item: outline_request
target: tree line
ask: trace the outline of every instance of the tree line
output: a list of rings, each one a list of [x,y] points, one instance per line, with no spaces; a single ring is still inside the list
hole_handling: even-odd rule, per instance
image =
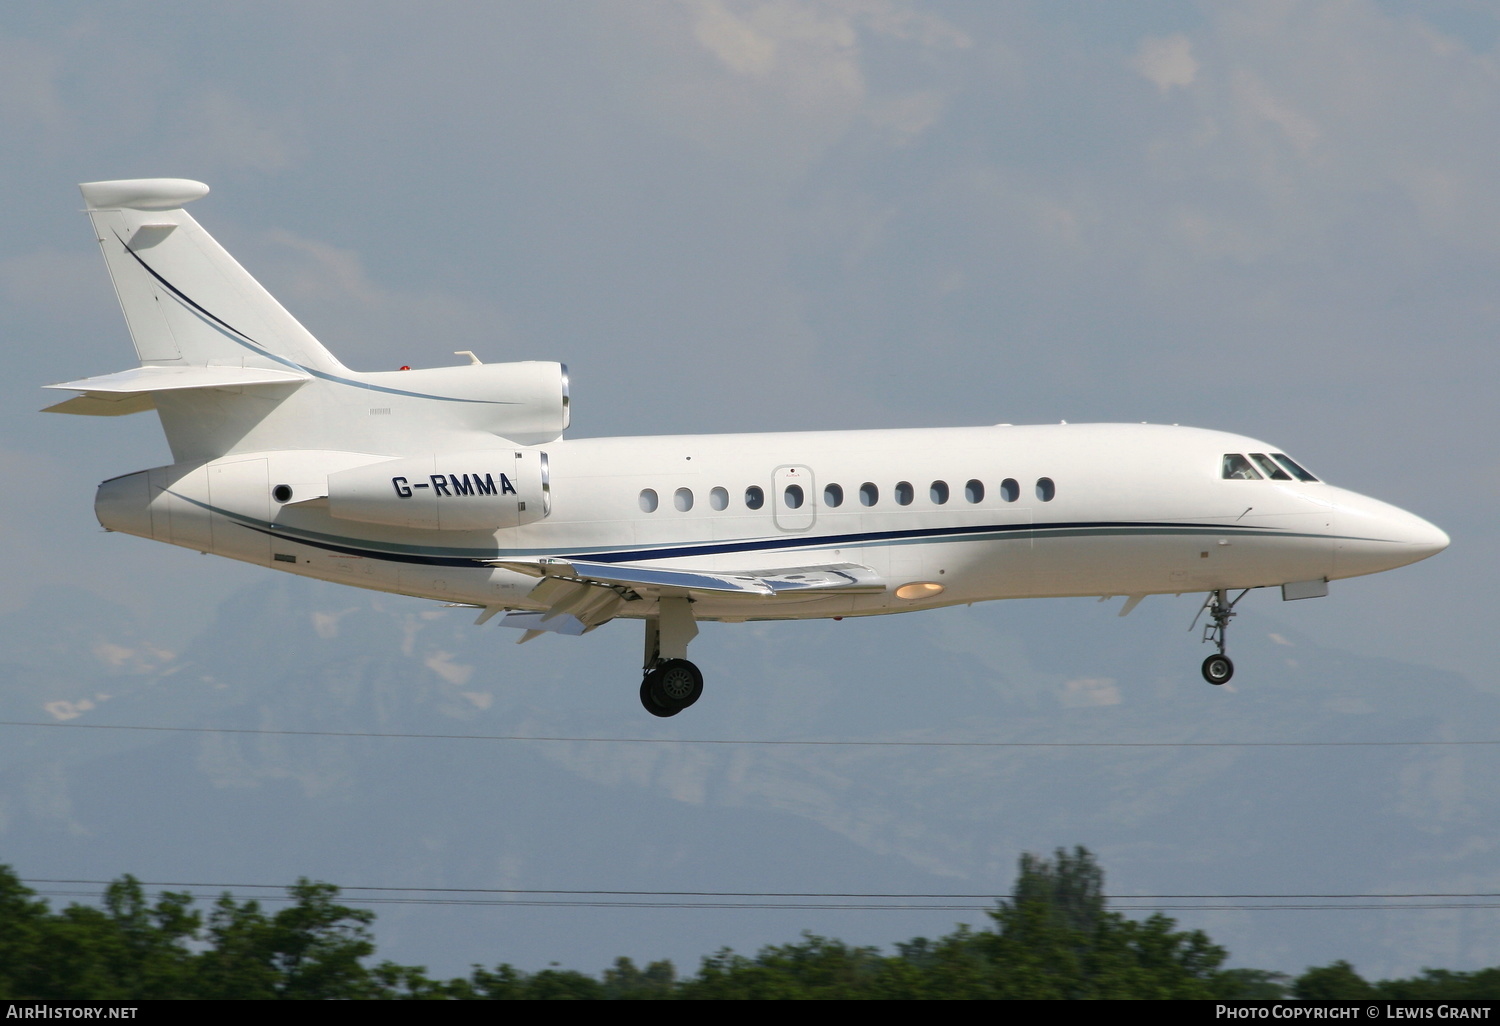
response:
[[[695,974],[680,976],[669,960],[642,966],[622,957],[597,977],[565,968],[526,973],[506,963],[490,968],[475,964],[469,976],[435,980],[421,967],[374,960],[373,912],[339,904],[337,886],[304,880],[287,889],[291,904],[274,913],[225,893],[204,915],[188,893],[163,892],[151,903],[139,882],[128,875],[108,885],[99,906],[73,904],[55,912],[8,868],[0,865],[0,999],[123,999],[585,999],[1210,999],[1488,999],[1500,996],[1500,968],[1467,973],[1428,969],[1412,979],[1365,981],[1346,961],[1309,969],[1297,978],[1263,970],[1222,968],[1228,953],[1200,931],[1179,931],[1174,920],[1158,913],[1137,921],[1107,909],[1101,870],[1091,853],[1080,847],[1048,856],[1023,855],[1012,892],[988,913],[989,925],[895,944],[891,954],[807,933],[791,944],[767,946],[751,957],[726,948],[703,958]]]

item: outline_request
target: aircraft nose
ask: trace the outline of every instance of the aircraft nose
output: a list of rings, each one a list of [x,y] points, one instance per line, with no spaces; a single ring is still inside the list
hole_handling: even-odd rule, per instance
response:
[[[1450,537],[1444,531],[1420,517],[1394,506],[1366,497],[1346,493],[1346,499],[1338,503],[1339,536],[1335,553],[1335,574],[1340,577],[1373,573],[1414,563],[1443,551],[1450,543]]]
[[[1446,549],[1450,543],[1450,537],[1442,530],[1429,522],[1407,513],[1409,523],[1404,529],[1406,533],[1403,542],[1416,555],[1416,559],[1425,559]]]

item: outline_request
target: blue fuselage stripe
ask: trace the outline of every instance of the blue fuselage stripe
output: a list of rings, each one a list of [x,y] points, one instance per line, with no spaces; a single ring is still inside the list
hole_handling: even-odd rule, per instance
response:
[[[482,565],[494,559],[543,556],[584,559],[597,563],[619,564],[731,554],[801,549],[805,550],[935,541],[1030,540],[1037,537],[1074,536],[1091,534],[1172,535],[1227,534],[1290,537],[1316,537],[1267,529],[1238,529],[1231,531],[1210,525],[1110,522],[1038,525],[1024,524],[919,529],[788,538],[767,538],[644,549],[625,549],[606,551],[579,551],[575,549],[515,550],[450,550],[402,551],[390,548],[372,548],[353,539],[320,536],[270,525],[263,526],[236,516],[243,526],[277,538],[323,550],[404,563],[454,567]]]

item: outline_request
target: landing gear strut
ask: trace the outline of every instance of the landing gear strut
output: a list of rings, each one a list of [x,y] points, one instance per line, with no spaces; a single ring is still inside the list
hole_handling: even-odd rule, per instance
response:
[[[697,667],[686,659],[687,646],[697,632],[689,598],[663,598],[659,599],[659,616],[646,619],[643,671],[644,675],[640,688],[640,700],[647,712],[659,717],[673,716],[695,703],[702,694],[704,677]]]
[[[1235,615],[1234,606],[1249,592],[1247,588],[1231,601],[1227,590],[1220,589],[1210,593],[1199,613],[1200,617],[1206,610],[1208,619],[1203,628],[1202,642],[1214,644],[1219,651],[1204,660],[1201,670],[1204,680],[1213,685],[1222,685],[1232,678],[1234,671],[1233,663],[1225,653],[1228,621]]]

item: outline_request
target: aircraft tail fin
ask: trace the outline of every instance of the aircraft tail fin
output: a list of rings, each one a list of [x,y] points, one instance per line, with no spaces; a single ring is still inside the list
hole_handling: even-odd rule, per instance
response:
[[[182,208],[210,191],[203,183],[180,179],[140,179],[86,183],[79,186],[142,365],[179,367],[211,366],[334,372],[343,369],[336,359]]]
[[[239,453],[306,448],[412,457],[439,447],[458,452],[492,446],[497,438],[525,447],[558,438],[569,423],[568,377],[564,365],[550,362],[478,363],[415,370],[359,372],[344,367],[182,208],[208,192],[208,186],[181,178],[89,182],[80,187],[141,363],[138,367],[49,386],[82,394],[47,408],[51,412],[107,417],[156,410],[176,463],[212,460]]]

